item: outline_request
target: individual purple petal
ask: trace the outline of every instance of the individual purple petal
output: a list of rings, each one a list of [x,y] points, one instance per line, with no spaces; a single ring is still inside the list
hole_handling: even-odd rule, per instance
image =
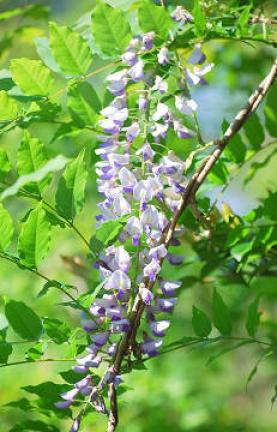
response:
[[[169,63],[169,51],[167,47],[162,47],[158,54],[157,59],[158,57],[158,63],[163,66],[164,66]]]
[[[138,155],[142,155],[144,160],[145,161],[152,160],[155,154],[155,153],[152,149],[149,143],[146,142],[136,153]]]
[[[77,417],[74,421],[70,430],[70,432],[78,432],[80,428],[81,421],[80,417]]]
[[[134,64],[128,72],[129,75],[134,82],[136,82],[140,81],[144,79],[144,62],[141,60],[138,61],[138,62]]]
[[[165,120],[167,120],[169,117],[169,109],[167,105],[163,103],[158,103],[156,111],[153,115],[152,118],[154,121],[158,121],[162,119]]]
[[[141,93],[139,96],[138,103],[139,109],[142,111],[146,111],[146,110],[148,106],[149,102],[145,93]]]
[[[174,296],[175,294],[175,290],[181,287],[182,283],[183,282],[166,281],[162,281],[164,280],[160,281],[160,286],[164,295],[170,296]]]
[[[91,385],[91,377],[92,376],[88,375],[87,376],[74,384],[74,387],[80,390],[84,388],[85,387],[87,387],[90,383]]]
[[[119,216],[123,216],[127,214],[131,213],[131,207],[129,202],[124,198],[122,194],[120,194],[116,196],[114,202],[114,209],[115,213]]]
[[[67,400],[65,401],[59,401],[54,403],[55,407],[59,409],[65,409],[69,407],[72,403],[72,400]]]
[[[192,52],[187,61],[189,63],[194,65],[199,64],[201,64],[205,62],[206,58],[205,54],[202,52],[201,48],[201,44],[196,44]]]
[[[149,357],[153,357],[158,355],[160,353],[157,351],[162,345],[163,341],[161,340],[155,340],[148,338],[144,343],[140,344],[141,349],[143,353],[148,355]]]
[[[191,138],[192,134],[192,132],[184,126],[178,121],[174,121],[174,129],[177,135],[180,139],[186,139]]]
[[[157,261],[161,258],[163,258],[167,256],[167,252],[168,253],[166,248],[164,244],[157,246],[150,249],[149,254],[149,256],[153,259],[157,260]]]
[[[126,275],[126,273],[121,270],[117,270],[112,273],[112,274],[104,286],[106,290],[120,290],[125,292],[125,291],[130,289],[131,287],[131,282],[130,278]]]
[[[156,76],[155,83],[153,87],[152,86],[152,90],[156,90],[163,94],[168,91],[168,86],[167,82],[163,80],[160,76]]]
[[[142,40],[143,47],[145,51],[150,50],[152,49],[153,45],[153,41],[155,36],[155,32],[150,32],[145,34],[144,33]]]
[[[197,108],[197,103],[192,99],[187,99],[187,98],[176,95],[175,98],[175,105],[176,107],[182,114],[189,115],[193,114],[194,110],[195,112]]]
[[[124,167],[120,169],[118,176],[124,191],[125,192],[132,192],[135,185],[136,185],[137,181],[135,176],[130,170],[125,167]]]
[[[150,263],[145,266],[143,272],[145,277],[148,277],[151,282],[155,281],[157,274],[160,272],[161,268],[158,262],[154,259],[152,259]]]
[[[118,268],[126,273],[127,273],[129,269],[131,264],[131,260],[130,256],[123,246],[120,246],[116,248],[116,249],[114,257],[114,261],[116,265]]]
[[[178,22],[182,25],[188,22],[193,22],[193,17],[185,8],[181,6],[177,6],[175,10],[172,12],[171,17],[172,17],[174,21]]]
[[[183,263],[184,261],[184,257],[180,255],[173,254],[169,254],[168,253],[167,258],[170,263],[170,264],[175,265],[179,265]]]
[[[130,324],[128,319],[122,319],[118,321],[111,322],[110,327],[110,331],[113,333],[128,333],[130,329]]]
[[[174,308],[175,303],[177,302],[177,298],[171,298],[165,299],[161,298],[157,298],[156,300],[156,304],[158,308],[161,312],[172,312]]]
[[[108,89],[112,94],[116,96],[120,96],[124,94],[125,90],[125,88],[128,82],[127,73],[127,69],[125,69],[118,72],[116,72],[110,75],[106,78],[109,83]]]
[[[138,122],[134,122],[133,124],[126,129],[126,137],[128,142],[133,142],[135,138],[139,135],[140,131],[140,127]]]
[[[142,284],[139,289],[139,292],[142,299],[144,303],[148,306],[150,305],[152,300],[153,300],[153,295],[149,289],[144,286],[146,285]]]
[[[136,51],[132,50],[128,50],[130,51],[127,51],[121,56],[122,62],[128,65],[129,66],[133,66],[137,61],[137,55]]]
[[[68,391],[61,394],[61,398],[67,401],[71,401],[71,403],[79,392],[80,391],[76,388],[72,388],[74,389]]]
[[[109,336],[109,332],[107,331],[103,332],[100,332],[95,334],[91,336],[92,341],[98,346],[101,347],[105,345],[108,340]]]
[[[167,330],[170,325],[170,321],[166,320],[161,320],[163,321],[154,321],[150,322],[150,328],[154,336],[158,337],[162,337],[165,335],[165,331]]]

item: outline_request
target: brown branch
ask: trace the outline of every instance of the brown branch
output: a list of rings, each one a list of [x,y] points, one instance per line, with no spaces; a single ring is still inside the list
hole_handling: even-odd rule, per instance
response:
[[[275,19],[267,18],[262,15],[260,16],[255,16],[251,19],[249,23],[252,24],[264,24],[273,25],[277,25],[277,20]]]
[[[231,139],[241,128],[247,120],[250,115],[255,111],[263,99],[276,77],[277,71],[277,62],[276,60],[269,73],[261,83],[258,88],[250,97],[247,104],[237,115],[225,133],[222,139],[215,142],[216,147],[212,154],[208,156],[198,170],[193,176],[188,185],[181,199],[180,203],[164,236],[162,243],[168,248],[176,227],[179,218],[194,197],[196,192],[207,176],[219,158],[227,144]],[[125,354],[128,352],[129,348],[134,346],[136,337],[137,330],[139,327],[141,317],[144,310],[144,304],[138,292],[133,307],[129,317],[130,325],[130,331],[121,338],[115,357],[113,366],[116,373],[119,373]],[[110,417],[114,418],[114,407],[112,399],[111,401],[111,410]],[[151,290],[156,282],[148,282],[147,287]],[[113,432],[117,426],[113,426],[113,429],[108,429],[108,432]]]
[[[108,424],[107,428],[107,432],[114,432],[116,429],[118,422],[118,414],[117,395],[115,386],[112,382],[109,386],[109,392],[110,408]]]

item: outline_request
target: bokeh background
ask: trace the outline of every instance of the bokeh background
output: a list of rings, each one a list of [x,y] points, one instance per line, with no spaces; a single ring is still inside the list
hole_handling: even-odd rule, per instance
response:
[[[188,348],[153,359],[147,363],[147,370],[133,372],[125,381],[131,389],[123,395],[120,405],[121,424],[118,431],[135,432],[187,431],[194,432],[221,432],[225,431],[266,432],[277,432],[277,408],[270,409],[273,384],[277,382],[276,365],[272,360],[263,362],[256,377],[246,390],[246,379],[258,358],[257,348],[246,346],[221,358],[209,366],[205,365],[211,349]],[[205,51],[210,61],[215,63],[214,71],[209,75],[209,86],[196,90],[194,96],[199,105],[199,116],[202,135],[208,141],[219,136],[223,119],[230,120],[262,78],[270,66],[274,54],[273,49],[263,45],[251,45],[233,42],[214,41],[205,44]],[[61,382],[58,372],[68,369],[68,365],[41,363],[0,369],[1,378],[0,405],[1,412],[0,431],[6,432],[16,422],[32,417],[33,413],[12,410],[2,405],[25,395],[20,387],[45,381]],[[264,169],[260,169],[251,181],[244,185],[243,180],[249,169],[246,165],[234,178],[218,202],[218,209],[226,201],[235,213],[243,214],[256,207],[277,184],[276,173],[277,154],[272,153],[272,147],[259,151],[253,161],[262,161],[269,157],[269,162]],[[16,269],[10,263],[0,262],[0,295],[22,300],[35,306],[36,310],[43,315],[65,319],[73,327],[78,324],[78,314],[59,306],[60,298],[53,292],[41,299],[36,298],[42,282],[34,276]],[[7,21],[0,21],[0,69],[7,67],[11,58],[23,57],[38,58],[32,38],[47,36],[47,21],[16,17]],[[85,282],[80,274],[72,273],[62,256],[75,256],[85,263],[86,251],[70,231],[57,231],[53,236],[50,256],[42,266],[42,272],[50,276],[76,284],[82,289]],[[192,334],[191,321],[191,308],[193,304],[208,309],[213,279],[191,284],[190,278],[181,293],[178,305],[173,318],[173,323],[167,337],[170,341]],[[77,154],[82,144],[94,141],[89,132],[50,143],[57,127],[47,123],[32,126],[32,134],[41,138],[51,156],[60,153],[70,156]],[[34,2],[49,7],[50,19],[62,24],[73,24],[83,15],[89,13],[95,2],[91,0],[42,0]],[[97,198],[94,173],[91,171],[87,193],[90,198],[76,222],[87,238],[91,236],[95,229],[94,219]],[[20,143],[21,132],[17,130],[0,137],[0,143],[8,152],[11,159],[15,159],[15,145]],[[238,309],[236,314],[240,314],[240,304],[248,295],[242,285],[234,284],[230,287],[229,306]],[[193,263],[193,252],[188,244],[185,251],[188,264],[183,270],[182,277],[193,274],[197,277],[201,269],[201,263]],[[104,431],[104,418],[95,414],[87,418],[84,431]],[[19,220],[27,210],[19,199],[6,203],[15,220]],[[30,1],[2,1],[0,3],[0,12],[30,4]],[[101,96],[104,91],[104,74],[93,81],[97,91]],[[11,359],[22,358],[28,347],[19,344]],[[126,7],[133,1],[110,0],[111,5]],[[5,326],[4,317],[0,313],[0,328]],[[64,422],[59,425],[61,432],[68,429]],[[268,13],[272,11],[272,2],[268,2]],[[214,192],[213,199],[220,192],[220,188]],[[62,352],[56,352],[52,355],[62,356]],[[177,2],[189,6],[191,2]],[[276,279],[271,285],[276,287]]]

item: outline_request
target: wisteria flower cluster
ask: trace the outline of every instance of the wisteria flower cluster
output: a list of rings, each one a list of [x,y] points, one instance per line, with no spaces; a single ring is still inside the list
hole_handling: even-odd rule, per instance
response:
[[[97,185],[102,200],[98,205],[100,213],[96,216],[98,227],[113,220],[122,220],[124,225],[117,242],[103,251],[95,264],[103,284],[103,296],[95,299],[89,308],[89,315],[83,316],[81,322],[91,341],[85,356],[78,359],[73,371],[86,375],[69,391],[61,395],[62,400],[55,405],[59,408],[67,408],[81,395],[86,396],[98,412],[108,413],[102,394],[107,384],[119,385],[121,381],[120,373],[113,366],[113,360],[116,356],[121,337],[131,331],[129,318],[136,296],[139,295],[144,304],[145,324],[136,348],[136,355],[150,357],[158,355],[170,323],[169,317],[177,301],[176,293],[182,282],[164,280],[160,275],[162,263],[165,259],[172,265],[180,265],[184,258],[170,252],[163,241],[171,219],[186,188],[186,162],[182,160],[172,151],[167,149],[163,143],[171,128],[181,141],[190,138],[196,133],[184,125],[184,116],[193,117],[198,105],[190,95],[190,87],[204,82],[204,76],[211,68],[212,64],[205,64],[206,58],[199,44],[195,46],[184,69],[169,48],[170,42],[158,48],[155,44],[156,33],[150,32],[133,39],[122,56],[118,70],[107,77],[107,88],[113,100],[102,110],[99,125],[101,132],[98,136],[99,146],[96,152],[100,160],[96,163]],[[179,87],[176,95],[171,95],[168,82],[169,68],[173,64],[180,73],[176,78]],[[91,370],[99,367],[103,359],[110,364],[99,383],[95,382]],[[172,15],[173,19],[183,23],[193,19],[183,8],[177,8]],[[169,245],[175,247],[180,244],[178,238],[182,233],[182,227],[177,227]],[[76,420],[71,431],[77,431],[80,423]]]

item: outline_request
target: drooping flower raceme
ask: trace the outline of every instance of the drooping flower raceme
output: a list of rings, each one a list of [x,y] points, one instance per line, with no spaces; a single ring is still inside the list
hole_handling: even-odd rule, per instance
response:
[[[117,387],[122,379],[113,367],[113,359],[117,352],[121,337],[131,331],[129,316],[135,298],[138,293],[144,304],[144,315],[147,323],[138,346],[141,355],[157,356],[170,324],[170,316],[177,301],[177,292],[182,282],[164,280],[160,273],[164,259],[174,266],[183,263],[183,257],[168,251],[163,239],[188,183],[185,175],[186,163],[171,150],[166,148],[170,141],[166,141],[169,133],[181,141],[192,137],[196,133],[184,124],[186,118],[192,119],[197,108],[197,104],[190,95],[190,87],[205,82],[203,77],[213,65],[204,65],[206,58],[198,43],[188,58],[186,66],[180,65],[177,59],[173,59],[180,73],[175,82],[181,84],[175,96],[168,93],[169,85],[167,80],[171,61],[168,46],[164,45],[157,50],[154,46],[155,34],[151,32],[132,40],[121,58],[122,63],[115,72],[107,76],[107,88],[114,99],[100,113],[97,155],[100,160],[96,163],[97,187],[101,200],[98,206],[97,224],[99,229],[105,224],[117,220],[122,223],[123,228],[116,242],[102,251],[95,264],[102,282],[102,295],[94,299],[87,314],[82,317],[81,323],[90,340],[85,355],[76,359],[75,372],[85,374],[71,390],[61,395],[62,400],[55,405],[59,408],[67,408],[77,399],[83,396],[100,412],[107,413],[102,390],[111,382]],[[91,371],[100,367],[103,362],[111,363],[98,384]],[[191,21],[189,14],[177,8],[172,17],[178,21]],[[169,245],[174,248],[180,244],[177,229]],[[156,59],[156,64],[148,62],[149,54]]]

